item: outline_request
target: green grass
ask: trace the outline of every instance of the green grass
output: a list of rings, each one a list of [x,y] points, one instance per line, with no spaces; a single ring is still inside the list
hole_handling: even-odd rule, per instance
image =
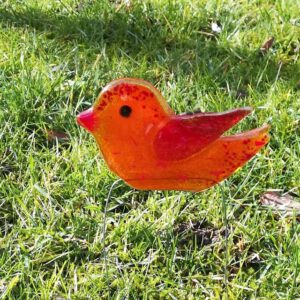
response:
[[[128,7],[126,1],[18,0],[0,0],[0,254],[0,298],[11,299],[226,299],[227,292],[230,299],[295,299],[300,297],[300,226],[295,217],[279,218],[259,204],[259,196],[268,189],[279,189],[285,192],[292,191],[299,196],[300,176],[300,64],[299,60],[300,32],[300,0],[260,1],[166,1],[132,1]],[[120,181],[113,193],[107,216],[107,231],[104,248],[102,241],[105,199],[111,186],[117,179],[107,168],[100,156],[93,138],[76,124],[75,115],[91,105],[102,87],[113,79],[126,76],[143,78],[153,83],[162,93],[177,113],[199,109],[203,111],[221,111],[237,107],[252,106],[256,111],[233,130],[238,131],[253,128],[267,122],[271,124],[271,142],[257,156],[225,182],[202,193],[164,192],[142,192],[132,189]],[[47,140],[47,129],[67,133],[71,139],[64,142]],[[227,203],[229,237],[226,245],[222,207],[222,190]],[[264,56],[258,50],[270,36],[276,37],[273,46]],[[216,35],[211,29],[211,22],[219,22],[223,31]],[[227,254],[228,288],[224,284],[224,269]]]

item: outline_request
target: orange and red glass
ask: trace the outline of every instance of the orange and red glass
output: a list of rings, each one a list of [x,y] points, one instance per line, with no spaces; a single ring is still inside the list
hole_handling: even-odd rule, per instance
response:
[[[92,133],[110,169],[132,187],[145,190],[175,190],[200,191],[208,188],[227,178],[238,168],[242,166],[250,159],[269,141],[268,131],[269,125],[246,132],[229,136],[223,136],[224,133],[251,112],[251,108],[241,108],[219,113],[200,113],[176,115],[159,92],[150,83],[140,79],[122,78],[109,83],[101,92],[93,107],[77,116],[78,123]]]

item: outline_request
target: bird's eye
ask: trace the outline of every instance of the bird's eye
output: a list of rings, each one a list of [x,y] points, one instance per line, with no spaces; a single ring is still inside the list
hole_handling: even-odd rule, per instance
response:
[[[121,107],[119,113],[120,111],[120,115],[124,117],[129,117],[132,111],[132,108],[130,106],[126,105],[125,105]]]

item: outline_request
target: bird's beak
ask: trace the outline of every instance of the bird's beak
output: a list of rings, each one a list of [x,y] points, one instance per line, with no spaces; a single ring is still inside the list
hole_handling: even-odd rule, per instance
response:
[[[78,124],[85,128],[87,130],[91,132],[93,132],[95,125],[96,121],[95,119],[95,115],[93,111],[93,107],[91,107],[91,108],[82,112],[78,115],[77,116],[77,120]]]

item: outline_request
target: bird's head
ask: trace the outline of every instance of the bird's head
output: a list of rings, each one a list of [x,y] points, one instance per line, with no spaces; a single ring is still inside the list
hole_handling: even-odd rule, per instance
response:
[[[81,113],[77,117],[77,122],[86,129],[95,135],[103,133],[112,135],[116,133],[119,135],[126,134],[126,132],[142,134],[146,130],[165,119],[173,113],[168,105],[159,92],[149,83],[140,79],[123,78],[111,82],[101,91],[93,107]]]

